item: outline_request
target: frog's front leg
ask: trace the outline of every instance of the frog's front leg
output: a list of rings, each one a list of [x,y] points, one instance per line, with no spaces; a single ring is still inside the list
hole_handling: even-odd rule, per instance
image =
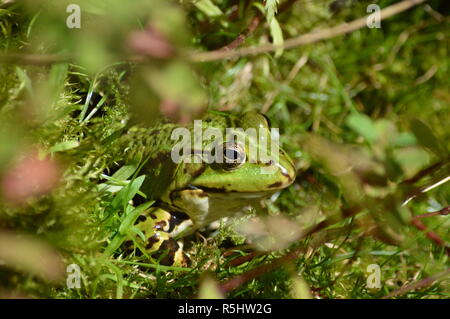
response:
[[[197,230],[198,230],[214,220],[219,219],[211,213],[209,195],[204,191],[191,186],[190,188],[178,191],[172,192],[171,196],[171,200],[173,207],[177,207],[181,209],[188,215],[188,219],[179,224],[177,228],[172,233],[174,237],[179,238],[193,234]]]
[[[186,236],[192,234],[194,230],[193,226],[194,224],[192,220],[193,219],[185,219],[174,227],[174,229],[169,233],[172,238],[181,238]]]
[[[124,251],[129,252],[134,251],[136,256],[146,255],[159,260],[161,264],[166,265],[185,266],[190,262],[183,250],[183,242],[180,240],[176,240],[173,232],[178,233],[190,225],[185,218],[181,218],[176,214],[172,214],[162,208],[152,207],[141,214],[134,225],[136,234],[131,239],[124,243]]]

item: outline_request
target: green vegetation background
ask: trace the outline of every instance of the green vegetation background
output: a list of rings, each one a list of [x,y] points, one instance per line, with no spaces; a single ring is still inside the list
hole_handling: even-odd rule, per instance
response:
[[[288,10],[275,11],[288,1],[201,0],[197,1],[57,1],[0,1],[0,235],[0,297],[93,298],[160,298],[213,297],[222,295],[217,288],[231,278],[271,262],[293,250],[303,252],[272,271],[264,271],[222,296],[254,298],[379,298],[417,281],[437,275],[436,280],[400,294],[404,298],[449,298],[448,250],[427,235],[428,230],[448,242],[449,216],[433,216],[422,220],[427,231],[420,230],[411,223],[414,216],[449,207],[450,189],[448,182],[421,195],[420,189],[449,177],[450,106],[449,7],[447,1],[433,0],[381,22],[381,28],[362,28],[346,35],[288,50],[201,63],[191,61],[196,52],[216,50],[236,39],[256,14],[262,20],[241,46],[256,46],[267,43],[283,44],[283,40],[363,17],[370,2],[385,7],[399,1],[290,0]],[[130,220],[136,215],[138,192],[143,172],[135,172],[133,165],[123,166],[124,145],[119,138],[128,125],[152,125],[161,113],[175,121],[186,122],[198,116],[206,109],[238,112],[253,109],[263,110],[281,131],[283,146],[296,162],[298,179],[267,207],[270,215],[304,230],[326,219],[330,227],[305,238],[284,242],[278,250],[261,253],[241,264],[231,261],[238,256],[248,256],[249,251],[238,245],[245,241],[227,226],[215,238],[191,238],[187,248],[193,263],[186,269],[158,266],[158,261],[122,255],[119,245],[130,231]],[[22,198],[19,193],[28,185],[18,182],[17,191],[6,188],[9,176],[23,172],[31,180],[41,178],[49,184],[28,192],[37,196]],[[66,25],[68,3],[79,3],[81,10],[81,29],[69,29]],[[78,264],[81,271],[81,289],[66,288],[66,265]],[[381,289],[367,289],[367,265],[378,264],[381,270]],[[273,231],[274,240],[281,241],[282,234]],[[23,161],[23,154],[41,161]],[[57,186],[50,182],[55,175],[60,177]],[[412,195],[418,195],[406,205],[401,204]],[[223,254],[237,245],[234,254]],[[33,177],[36,170],[44,175]]]

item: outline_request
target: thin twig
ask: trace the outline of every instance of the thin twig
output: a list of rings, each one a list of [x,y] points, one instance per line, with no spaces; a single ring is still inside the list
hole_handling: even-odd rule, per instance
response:
[[[259,26],[262,19],[262,15],[260,14],[256,14],[252,19],[247,27],[243,32],[238,35],[238,37],[228,44],[219,49],[221,51],[229,51],[233,50],[242,44],[257,28]]]
[[[382,299],[386,299],[405,294],[406,293],[410,291],[426,287],[431,285],[436,281],[442,278],[443,278],[447,277],[450,273],[450,268],[449,268],[444,271],[439,273],[438,273],[426,278],[408,285],[404,286],[397,290],[383,297],[382,298]]]
[[[218,50],[206,52],[198,52],[194,53],[190,56],[190,60],[194,62],[204,62],[253,55],[275,51],[279,49],[289,49],[335,37],[349,33],[367,26],[367,22],[370,15],[357,19],[349,23],[344,23],[334,27],[322,30],[314,31],[304,35],[286,40],[282,45],[267,44],[258,46],[239,49],[232,51],[228,51]],[[427,0],[404,0],[400,2],[387,7],[380,11],[380,19],[383,20],[409,9],[417,5],[425,2]]]
[[[253,55],[275,51],[279,49],[290,49],[346,34],[362,28],[366,26],[367,20],[370,15],[357,19],[349,23],[344,23],[335,27],[322,30],[316,30],[304,35],[286,40],[283,45],[277,45],[267,44],[259,46],[245,48],[234,50],[222,50],[222,49],[206,52],[194,52],[187,56],[187,59],[196,63]],[[34,64],[50,64],[64,61],[67,57],[56,55],[17,55],[11,56],[0,56],[0,63],[11,62]],[[423,3],[428,0],[403,0],[403,1],[390,6],[380,11],[380,19],[383,20]],[[142,62],[142,59],[131,57],[130,61]]]
[[[426,186],[421,188],[416,189],[410,192],[407,198],[402,204],[402,206],[406,206],[409,202],[419,195],[420,195],[429,191],[445,183],[450,181],[450,176],[448,176],[444,178],[439,180],[440,181],[435,182],[431,185]]]
[[[299,248],[282,257],[276,259],[270,263],[257,267],[241,275],[236,276],[221,284],[220,288],[223,293],[226,293],[231,291],[251,280],[277,268],[289,261],[297,259],[300,254],[304,252],[304,248]],[[307,237],[315,233],[339,222],[343,218],[351,217],[361,211],[361,208],[354,207],[343,209],[341,213],[331,216],[323,221],[311,227],[303,233],[299,240]]]
[[[74,57],[70,55],[54,54],[9,54],[7,55],[0,55],[0,63],[13,64],[27,64],[43,66],[56,63],[69,62]]]
[[[430,240],[434,242],[439,246],[443,247],[445,249],[446,253],[446,254],[450,256],[450,247],[446,242],[441,239],[439,235],[432,231],[427,231],[427,227],[421,220],[417,219],[412,219],[411,224],[418,229],[422,231],[426,231],[426,233],[425,234]]]
[[[239,34],[233,41],[219,49],[219,51],[230,51],[235,49],[239,46],[244,43],[247,38],[259,27],[264,17],[262,11],[257,11],[256,15],[252,18],[250,22],[244,31]],[[291,7],[297,0],[288,0],[282,4],[279,8],[278,15],[282,13]]]
[[[414,216],[414,219],[420,219],[435,216],[442,215],[444,216],[450,214],[450,206],[448,206],[438,211],[427,213],[419,215]]]
[[[220,288],[223,293],[230,292],[245,283],[279,267],[289,261],[295,260],[300,254],[304,252],[304,248],[300,248],[290,253],[271,262],[255,268],[241,275],[236,276],[221,284]],[[328,217],[328,218],[307,230],[299,239],[303,239],[311,235],[339,222],[344,218],[352,217],[362,210],[362,207],[353,207],[342,209],[341,213]],[[427,231],[426,236],[438,245],[445,248],[447,254],[450,255],[450,249],[444,241],[435,233],[431,231]],[[426,226],[418,220],[413,219],[411,224],[423,231],[426,230]]]
[[[279,258],[268,264],[263,265],[255,268],[241,275],[236,276],[232,278],[224,283],[220,285],[220,289],[223,293],[227,293],[233,290],[251,280],[261,275],[269,272],[275,269],[289,261],[294,260],[304,251],[303,247],[302,249],[298,249],[284,256]]]
[[[0,64],[25,64],[43,66],[49,65],[57,63],[72,62],[78,58],[77,53],[67,54],[42,54],[28,53],[24,54],[18,53],[12,53],[10,54],[0,55]],[[124,61],[128,62],[139,63],[145,63],[148,59],[144,55],[129,55],[124,57]],[[115,62],[118,63],[123,63],[121,62]]]

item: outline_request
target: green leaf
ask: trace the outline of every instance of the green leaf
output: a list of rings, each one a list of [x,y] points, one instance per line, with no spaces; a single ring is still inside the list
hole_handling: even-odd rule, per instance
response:
[[[277,6],[279,2],[279,0],[266,0],[265,5],[265,9],[267,13],[266,12],[267,21],[268,21],[270,25],[274,17],[277,12]]]
[[[216,17],[222,15],[223,13],[220,8],[219,8],[210,0],[200,0],[193,4],[196,6],[196,7],[208,16],[211,17]]]
[[[29,94],[33,94],[32,82],[25,70],[19,67],[16,67],[16,74],[20,81],[21,82],[20,86],[19,91],[25,88]]]
[[[123,287],[124,285],[123,274],[121,270],[121,269],[109,262],[108,264],[110,268],[116,275],[116,299],[122,299],[123,297]]]
[[[84,119],[86,114],[95,89],[96,82],[95,78],[90,84],[90,86],[88,90],[88,95],[87,93],[86,99],[80,114],[79,120],[80,124]]]
[[[277,46],[282,46],[284,42],[283,35],[281,28],[276,18],[273,18],[270,23],[270,32],[273,40],[273,44]],[[275,57],[279,57],[283,53],[283,49],[281,49],[283,48],[277,49],[275,53]]]
[[[121,204],[125,205],[138,193],[139,189],[144,181],[145,179],[145,175],[142,175],[133,180],[132,182],[125,187],[118,193],[114,199],[111,204],[113,208],[118,208]]]
[[[153,205],[154,201],[150,201],[143,204],[142,204],[128,213],[127,213],[122,222],[119,228],[119,233],[123,235],[125,235],[130,229],[131,228],[138,217],[143,211],[147,209]]]
[[[433,152],[440,157],[445,156],[447,152],[429,127],[425,123],[418,119],[414,119],[411,123],[411,128],[413,133],[416,137],[419,143],[426,148]]]
[[[349,127],[354,131],[365,138],[368,142],[373,143],[377,138],[377,132],[375,126],[370,117],[363,114],[355,113],[349,115],[346,119],[346,123],[348,127]]]
[[[112,175],[112,177],[118,180],[126,180],[130,177],[131,177],[138,167],[138,163],[133,162],[133,163],[128,164],[123,166]]]
[[[68,72],[68,63],[58,63],[53,65],[52,64],[49,75],[48,82],[51,98],[51,102],[54,103],[56,102],[58,97],[59,97],[60,92],[63,90],[65,82]]]
[[[395,125],[391,120],[385,119],[380,119],[373,122],[377,139],[378,144],[381,144],[385,146],[388,145],[392,144],[392,140],[396,140],[395,139],[398,134],[398,133],[397,129]]]
[[[79,142],[76,140],[68,140],[70,141],[65,141],[57,144],[53,146],[49,149],[49,152],[52,153],[64,151],[76,148],[79,146]]]
[[[394,142],[394,146],[399,147],[401,147],[412,146],[417,144],[417,140],[413,134],[406,132],[401,132],[397,137]]]
[[[123,190],[123,186],[119,185],[113,185],[105,183],[100,183],[96,188],[99,192],[106,191],[112,193],[114,193],[119,192],[122,188]]]
[[[408,147],[404,148],[393,150],[393,156],[396,161],[402,168],[405,173],[406,177],[411,177],[429,164],[430,160],[429,155],[423,148],[419,147]]]
[[[2,17],[4,15],[10,15],[12,12],[8,10],[4,9],[0,9],[0,17]]]
[[[154,201],[150,201],[145,203],[130,211],[126,214],[119,228],[119,230],[113,238],[105,250],[104,253],[105,256],[109,256],[117,249],[118,249],[125,239],[127,231],[128,231],[142,212],[147,209],[153,205]]]
[[[129,228],[129,232],[138,236],[145,242],[146,238],[146,237],[143,231],[137,227],[133,225]]]

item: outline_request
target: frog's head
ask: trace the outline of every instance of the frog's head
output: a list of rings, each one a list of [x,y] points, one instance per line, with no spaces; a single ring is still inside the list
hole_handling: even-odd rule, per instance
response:
[[[229,131],[240,137],[242,142],[225,140],[223,144],[217,145],[223,160],[214,162],[206,167],[204,171],[190,182],[191,186],[202,189],[210,193],[222,193],[240,195],[246,197],[259,194],[263,195],[273,193],[290,185],[295,180],[295,168],[291,159],[279,146],[276,136],[271,135],[268,118],[258,112],[251,111],[244,114],[233,124],[240,127],[233,128]]]
[[[245,143],[239,143],[239,139],[235,139],[231,142],[226,140],[218,146],[224,160],[201,165],[190,164],[184,165],[184,173],[192,171],[191,178],[182,191],[178,191],[172,198],[177,207],[181,208],[199,224],[235,213],[252,202],[268,196],[292,184],[295,178],[295,169],[292,159],[278,146],[277,139],[271,134],[270,125],[268,119],[260,113],[251,111],[226,121],[226,125],[232,124],[237,129],[237,133]],[[250,134],[257,131],[257,136]],[[264,153],[269,157],[263,157]]]

